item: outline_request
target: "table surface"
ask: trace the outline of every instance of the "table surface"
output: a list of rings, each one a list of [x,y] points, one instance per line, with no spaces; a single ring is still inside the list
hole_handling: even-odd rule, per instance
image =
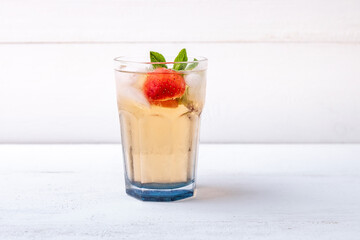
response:
[[[0,145],[0,239],[181,239],[292,239],[360,239],[360,145],[353,144],[309,145],[225,145],[201,144],[198,168],[198,188],[196,198],[170,203],[142,202],[127,196],[124,189],[124,185],[121,146],[116,144],[97,145]]]

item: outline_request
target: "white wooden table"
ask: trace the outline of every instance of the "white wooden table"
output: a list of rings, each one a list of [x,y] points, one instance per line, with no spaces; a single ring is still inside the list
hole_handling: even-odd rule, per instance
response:
[[[305,239],[327,239],[356,240],[360,239],[360,145],[201,145],[198,173],[198,191],[195,199],[169,203],[142,202],[127,196],[124,190],[122,159],[120,145],[0,145],[0,239],[118,239],[284,239],[288,240]]]

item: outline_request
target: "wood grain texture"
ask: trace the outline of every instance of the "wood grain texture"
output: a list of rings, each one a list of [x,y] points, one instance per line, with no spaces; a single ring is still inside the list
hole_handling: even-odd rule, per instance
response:
[[[181,44],[192,55],[205,55],[210,59],[209,64],[206,105],[203,114],[201,141],[207,142],[360,142],[360,44],[268,44],[247,44]],[[115,94],[112,58],[119,55],[134,55],[147,56],[149,49],[175,55],[179,50],[179,44],[76,44],[10,45],[2,44],[0,48],[0,113],[0,142],[120,142],[120,137]]]
[[[20,1],[2,0],[0,4],[0,42],[146,42],[189,41],[212,42],[216,41],[235,42],[254,42],[360,42],[360,2],[356,0],[321,0],[317,1],[307,0],[300,1],[294,0],[256,1],[242,0],[238,1],[232,0],[219,1],[215,0],[175,0],[171,1],[163,0],[156,0],[152,1],[140,0],[104,1],[100,0],[72,1],[57,0],[53,1],[38,0]]]
[[[201,145],[198,175],[198,190],[196,198],[181,202],[167,203],[144,203],[126,196],[124,190],[121,149],[121,145],[0,145],[0,239],[63,239],[231,239],[277,240],[282,239],[306,240],[338,239],[357,240],[360,234],[360,165],[358,159],[360,152],[360,145]]]

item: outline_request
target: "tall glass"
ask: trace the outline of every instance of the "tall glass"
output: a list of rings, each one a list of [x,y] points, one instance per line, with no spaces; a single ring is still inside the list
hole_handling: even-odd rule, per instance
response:
[[[143,62],[136,58],[118,57],[115,61],[115,73],[117,96],[117,101],[120,120],[125,172],[126,194],[144,201],[173,201],[194,196],[195,190],[195,180],[199,137],[200,117],[204,105],[206,82],[207,59],[202,57],[190,58],[188,62],[176,63],[172,62],[160,63]],[[184,94],[175,98],[164,100],[149,99],[148,94],[154,92],[159,84],[173,84],[167,81],[184,81]],[[186,64],[185,70],[179,71],[170,70],[176,64]],[[159,94],[166,94],[166,90]],[[173,91],[179,91],[174,87]]]

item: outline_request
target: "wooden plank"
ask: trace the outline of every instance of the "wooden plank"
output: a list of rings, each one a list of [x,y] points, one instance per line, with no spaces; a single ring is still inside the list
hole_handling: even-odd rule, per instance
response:
[[[145,203],[125,196],[120,145],[51,145],[7,146],[1,145],[0,150],[0,239],[7,239],[191,239],[285,239],[305,240],[316,239],[340,239],[357,240],[360,233],[359,223],[360,219],[359,163],[358,158],[360,151],[359,145],[205,145],[201,145],[198,175],[198,191],[195,199],[171,203]]]
[[[140,0],[105,1],[100,0],[72,1],[57,0],[53,1],[37,0],[19,2],[8,0],[3,0],[0,4],[0,42],[138,42],[191,41],[212,42],[216,41],[235,42],[265,42],[360,42],[360,2],[356,0],[322,0],[318,1],[276,0],[271,2],[264,0],[255,1],[243,0],[239,1],[231,0],[220,1],[214,0],[203,1],[183,0],[158,0],[154,1]]]
[[[201,140],[206,142],[360,142],[360,80],[360,45],[318,44],[180,44],[114,44],[6,45],[0,46],[0,135],[0,142],[82,142],[119,142],[120,140],[112,65],[113,56],[133,54],[146,56],[150,49],[173,55],[182,47],[186,47],[190,54],[207,56],[210,60],[209,65],[206,103],[203,115]]]

